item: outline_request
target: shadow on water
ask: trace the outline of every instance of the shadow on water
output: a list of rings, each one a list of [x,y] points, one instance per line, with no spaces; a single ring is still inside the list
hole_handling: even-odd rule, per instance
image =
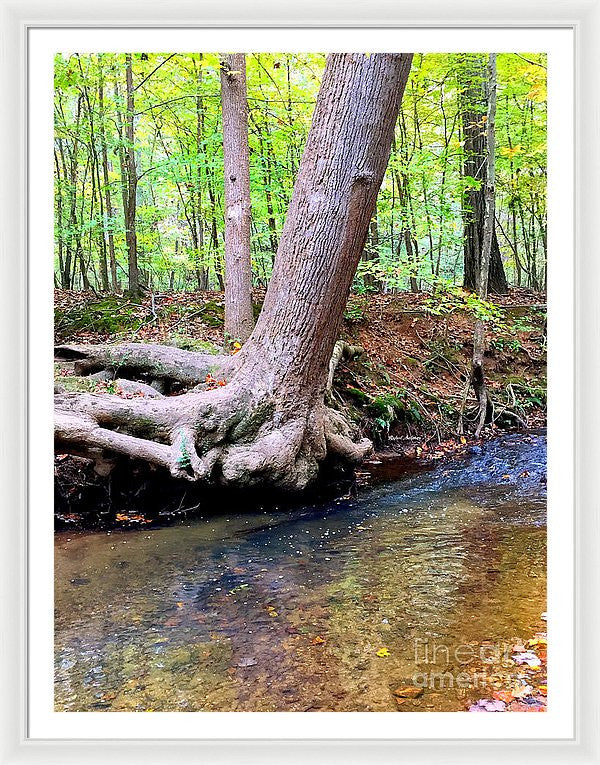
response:
[[[183,525],[127,532],[56,534],[55,708],[64,711],[275,711],[392,711],[398,708],[391,690],[400,685],[428,685],[421,696],[402,705],[402,710],[463,710],[467,699],[483,696],[474,687],[481,646],[511,645],[515,638],[528,638],[538,627],[545,607],[546,511],[546,445],[543,433],[505,436],[426,472],[379,483],[353,497],[281,512],[245,512],[242,505],[220,508],[220,514]],[[465,671],[475,680],[460,689],[449,677]],[[443,684],[434,672],[449,673]]]

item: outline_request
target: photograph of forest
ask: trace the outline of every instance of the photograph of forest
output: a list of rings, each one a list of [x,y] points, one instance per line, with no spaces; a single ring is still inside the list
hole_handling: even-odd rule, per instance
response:
[[[547,56],[543,53],[60,53],[54,58],[54,330],[55,710],[74,712],[272,711],[542,712],[546,711],[546,508]]]

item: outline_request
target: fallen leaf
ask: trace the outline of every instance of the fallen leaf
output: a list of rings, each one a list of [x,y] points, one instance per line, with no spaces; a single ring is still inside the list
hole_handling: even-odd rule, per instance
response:
[[[530,685],[524,684],[518,686],[511,691],[512,696],[516,699],[522,699],[526,697],[531,695],[534,689]]]
[[[514,654],[511,659],[516,663],[520,665],[526,664],[528,666],[533,669],[538,669],[542,666],[539,658],[536,654],[531,651],[525,651],[525,652]]]
[[[390,656],[390,652],[389,651],[386,647],[383,647],[376,651],[376,655],[379,657],[386,657]]]
[[[481,699],[467,709],[470,712],[504,712],[506,709],[506,703],[500,700],[490,699]]]
[[[406,699],[412,699],[420,697],[423,693],[423,689],[418,687],[408,686],[404,687],[399,687],[393,691],[394,696]]]

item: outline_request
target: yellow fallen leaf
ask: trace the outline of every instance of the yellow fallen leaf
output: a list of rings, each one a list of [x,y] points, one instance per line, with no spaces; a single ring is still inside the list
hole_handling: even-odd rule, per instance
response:
[[[390,656],[390,654],[389,650],[385,647],[384,647],[377,650],[376,655],[379,657],[386,657]]]
[[[182,609],[184,605],[184,602],[177,602],[176,604],[177,608]]]
[[[323,644],[325,643],[325,639],[320,636],[316,636],[312,641],[312,644],[317,645]]]

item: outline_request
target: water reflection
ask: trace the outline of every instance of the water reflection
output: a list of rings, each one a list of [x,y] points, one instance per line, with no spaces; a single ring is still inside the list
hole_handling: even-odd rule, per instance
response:
[[[404,480],[387,481],[352,498],[282,513],[245,513],[243,506],[184,525],[131,532],[56,534],[56,663],[55,708],[62,711],[207,711],[391,711],[397,708],[391,689],[410,683],[424,662],[415,662],[415,645],[445,645],[449,652],[443,668],[452,667],[453,647],[531,637],[545,608],[545,438],[541,435],[503,437],[479,453]],[[469,690],[432,688],[401,709],[463,710]]]

